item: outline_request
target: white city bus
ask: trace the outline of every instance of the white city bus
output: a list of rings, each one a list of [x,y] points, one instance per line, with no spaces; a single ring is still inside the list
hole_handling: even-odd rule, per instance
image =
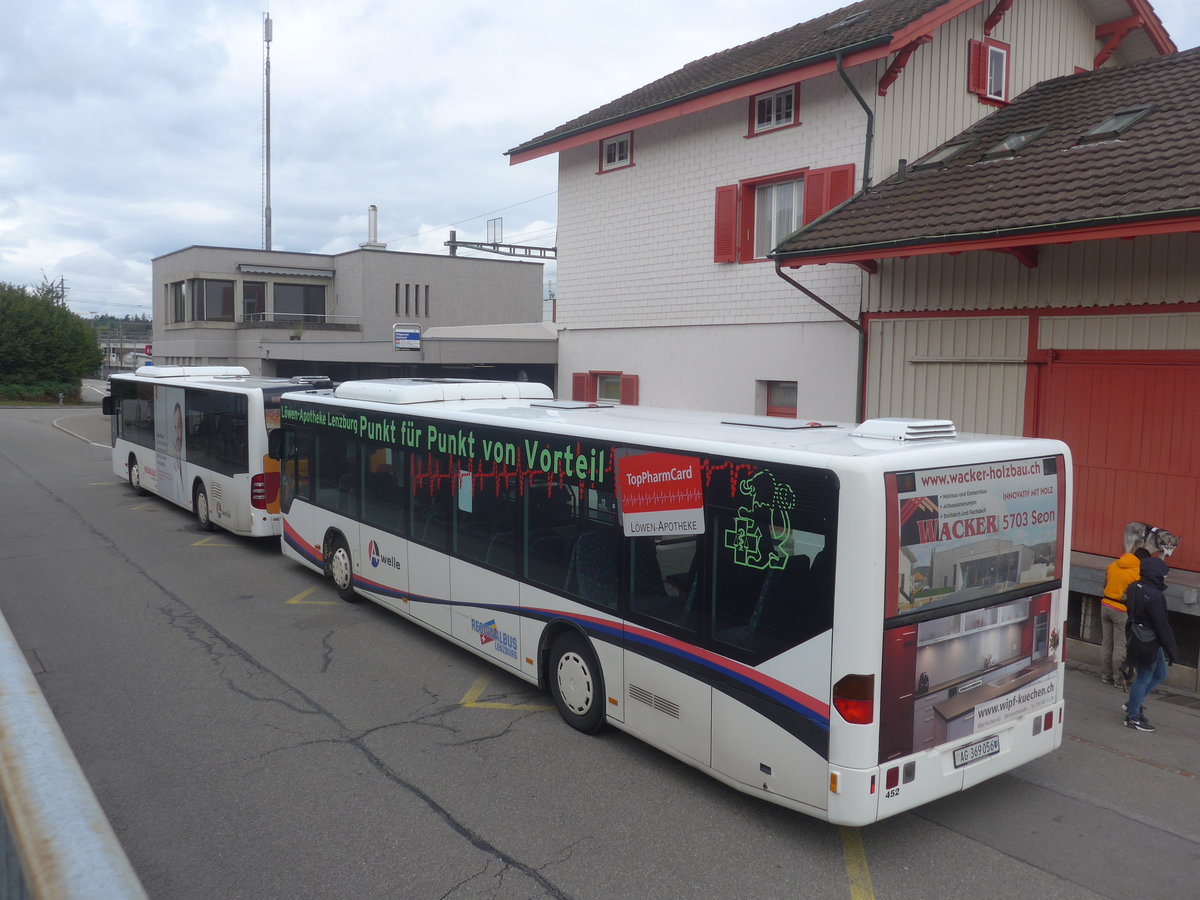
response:
[[[609,722],[748,794],[841,824],[862,825],[969,787],[1055,749],[1062,740],[1063,637],[1071,481],[1070,450],[1058,441],[957,435],[952,422],[884,419],[849,425],[555,401],[544,386],[523,383],[382,380],[343,383],[329,396],[286,394],[280,416],[284,555],[330,576],[343,598],[368,597],[550,692],[565,721],[587,733]]]
[[[219,526],[242,536],[272,536],[280,534],[278,462],[268,457],[268,431],[279,427],[279,401],[284,392],[332,386],[328,379],[297,379],[251,377],[245,367],[166,367],[144,366],[131,373],[114,374],[110,380],[110,395],[104,399],[103,414],[112,416],[113,470],[139,492],[150,491],[194,512],[203,528]]]

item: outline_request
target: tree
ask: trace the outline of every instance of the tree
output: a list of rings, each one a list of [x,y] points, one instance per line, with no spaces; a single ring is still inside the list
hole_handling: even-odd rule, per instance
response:
[[[12,399],[55,399],[59,393],[78,397],[81,378],[99,371],[102,353],[91,327],[68,308],[56,285],[46,282],[34,289],[0,282],[0,395]]]

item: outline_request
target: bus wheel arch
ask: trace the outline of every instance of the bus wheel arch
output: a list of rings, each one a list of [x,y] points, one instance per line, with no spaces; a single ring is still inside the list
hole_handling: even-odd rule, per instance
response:
[[[551,695],[561,716],[571,727],[588,734],[599,732],[606,723],[604,680],[598,658],[588,637],[578,628],[563,621],[549,624],[543,634],[542,648],[540,653],[542,682]]]
[[[341,599],[347,602],[355,603],[361,599],[353,587],[353,560],[348,542],[342,533],[335,529],[330,529],[326,534],[323,541],[324,568],[326,576],[330,578]]]
[[[209,531],[216,529],[212,519],[206,490],[202,481],[197,477],[193,487],[193,510],[199,522],[201,529]]]

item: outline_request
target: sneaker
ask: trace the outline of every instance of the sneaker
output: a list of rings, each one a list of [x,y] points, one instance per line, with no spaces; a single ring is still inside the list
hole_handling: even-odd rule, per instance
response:
[[[1144,732],[1154,732],[1156,728],[1147,721],[1143,715],[1135,718],[1126,718],[1124,725],[1129,728]]]
[[[1128,713],[1128,702],[1122,704],[1122,710]],[[1143,702],[1142,709],[1142,717],[1144,717],[1145,705]]]
[[[1101,676],[1100,680],[1103,684],[1110,685],[1114,683],[1113,677],[1109,676]]]

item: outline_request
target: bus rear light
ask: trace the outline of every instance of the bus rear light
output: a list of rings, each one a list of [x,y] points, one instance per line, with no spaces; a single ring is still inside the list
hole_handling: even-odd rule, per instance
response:
[[[887,770],[885,776],[885,790],[891,790],[898,787],[900,779],[900,769],[897,765]]]
[[[834,707],[845,721],[852,724],[872,724],[874,717],[874,675],[846,675],[834,685],[832,694]]]
[[[278,471],[273,473],[259,474],[253,476],[251,483],[251,492],[250,496],[251,506],[257,509],[266,509],[268,504],[278,497],[280,480]]]
[[[1053,711],[1045,713],[1043,729],[1047,731],[1051,730],[1054,725],[1054,715]]]
[[[829,780],[829,789],[831,793],[836,794],[839,792],[839,780],[837,772],[831,772]]]

